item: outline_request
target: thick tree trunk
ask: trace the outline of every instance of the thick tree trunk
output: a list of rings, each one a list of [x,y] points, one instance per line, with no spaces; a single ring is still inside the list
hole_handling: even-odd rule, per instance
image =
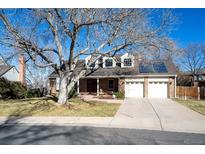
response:
[[[58,102],[59,104],[63,104],[67,103],[68,99],[68,95],[69,93],[75,85],[78,80],[83,76],[85,75],[85,70],[83,70],[78,74],[76,75],[78,76],[73,76],[71,79],[70,74],[66,73],[62,74],[62,76],[60,78],[60,85],[59,89]]]
[[[69,77],[67,73],[65,73],[61,75],[60,80],[59,90],[58,99],[58,103],[61,104],[65,104],[66,103],[68,98],[68,94],[67,85],[69,84],[68,81],[68,77]]]

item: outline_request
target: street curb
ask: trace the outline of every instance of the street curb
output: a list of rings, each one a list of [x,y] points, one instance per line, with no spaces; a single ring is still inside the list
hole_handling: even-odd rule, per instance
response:
[[[146,127],[137,127],[134,125],[130,125],[132,126],[127,125],[113,124],[114,117],[0,117],[0,127],[5,126],[9,126],[20,125],[25,124],[23,125],[40,126],[74,126],[91,127],[95,127],[114,128],[135,129],[142,130],[147,130],[164,131],[173,132],[190,133],[194,133],[205,134],[205,132],[203,131],[190,130],[170,129],[172,130],[167,129],[161,130],[160,128]]]

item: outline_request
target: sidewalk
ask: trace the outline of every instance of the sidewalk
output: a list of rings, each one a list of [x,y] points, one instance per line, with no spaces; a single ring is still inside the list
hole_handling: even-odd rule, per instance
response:
[[[53,117],[42,117],[38,116],[40,117],[0,117],[0,125],[10,125],[17,124],[36,125],[49,125],[68,126],[93,126],[106,127],[110,127],[111,125],[111,123],[114,117],[57,117],[59,116]]]
[[[201,131],[197,131],[179,130],[162,130],[161,127],[155,124],[148,121],[144,121],[145,119],[140,120],[135,118],[121,117],[123,118],[117,117],[20,117],[0,117],[0,126],[13,125],[25,124],[26,125],[42,125],[61,126],[85,126],[98,127],[115,128],[119,128],[138,129],[154,130],[163,131],[184,132],[191,133],[198,133],[205,134],[205,132]]]
[[[136,119],[123,117],[124,118],[114,117],[20,117],[0,117],[0,125],[10,125],[17,124],[36,125],[49,125],[68,126],[88,126],[101,127],[120,128],[142,129],[159,130],[160,130],[160,127],[150,127],[150,124],[147,124],[147,126],[143,124],[144,123],[143,121],[138,121],[137,123]],[[142,124],[144,125],[140,125],[138,124]]]

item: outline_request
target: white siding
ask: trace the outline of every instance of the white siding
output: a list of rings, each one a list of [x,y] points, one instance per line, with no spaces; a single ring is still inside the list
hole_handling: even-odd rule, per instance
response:
[[[3,77],[11,81],[20,81],[19,78],[19,74],[15,68],[14,67],[12,68],[1,77]]]

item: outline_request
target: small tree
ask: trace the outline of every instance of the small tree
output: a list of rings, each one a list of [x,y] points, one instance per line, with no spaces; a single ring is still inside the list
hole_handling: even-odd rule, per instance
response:
[[[60,89],[58,99],[58,103],[63,104],[67,102],[68,94],[79,79],[86,75],[86,68],[77,73],[76,64],[79,58],[84,55],[91,55],[91,59],[88,65],[90,65],[103,56],[114,56],[116,53],[127,50],[134,52],[137,52],[145,48],[151,50],[153,49],[158,51],[162,49],[167,51],[170,50],[169,39],[166,35],[166,33],[175,22],[174,17],[171,10],[160,11],[152,9],[17,9],[11,10],[3,9],[0,11],[1,29],[1,36],[1,44],[17,49],[15,51],[23,52],[26,54],[27,58],[33,60],[38,67],[52,67],[60,77]],[[159,18],[157,23],[151,18],[152,14],[157,14]]]

